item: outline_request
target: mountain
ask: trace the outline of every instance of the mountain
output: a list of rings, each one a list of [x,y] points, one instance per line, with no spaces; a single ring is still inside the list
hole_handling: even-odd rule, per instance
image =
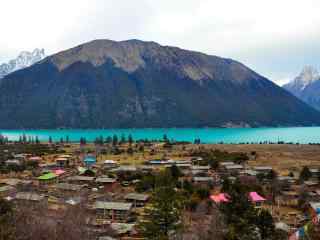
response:
[[[7,63],[1,64],[0,67],[0,79],[9,74],[13,72],[30,66],[36,63],[45,58],[45,53],[44,49],[33,49],[35,50],[31,52],[25,51],[21,52],[16,59],[11,60]]]
[[[289,93],[240,63],[232,60],[181,49],[176,47],[162,46],[156,43],[132,40],[118,42],[107,40],[96,40],[48,57],[37,64],[6,76],[0,83],[0,128],[123,128],[146,127],[179,127],[284,126],[311,125],[320,123],[320,113],[316,111]]]
[[[314,68],[310,66],[306,66],[303,70],[298,77],[297,77],[292,81],[287,84],[286,84],[282,87],[284,88],[302,100],[318,110],[320,110],[320,75],[318,71]]]

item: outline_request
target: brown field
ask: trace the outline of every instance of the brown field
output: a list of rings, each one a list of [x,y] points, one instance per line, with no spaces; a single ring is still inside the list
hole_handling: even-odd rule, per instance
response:
[[[249,166],[271,166],[277,171],[282,174],[286,174],[290,171],[300,171],[304,165],[305,166],[320,168],[320,145],[309,145],[269,144],[241,145],[215,144],[200,145],[200,147],[208,149],[216,149],[229,152],[246,152],[250,157],[252,152],[256,152],[256,159],[252,158],[248,163]],[[189,154],[190,150],[199,148],[199,145],[190,144],[182,146],[183,145],[176,145],[171,150],[163,149],[162,144],[153,145],[154,153],[150,155],[150,148],[145,148],[144,153],[136,152],[131,155],[126,153],[123,153],[119,155],[114,155],[110,154],[106,155],[100,155],[98,158],[98,162],[108,159],[116,160],[123,164],[129,164],[138,165],[150,159],[159,159],[164,157],[172,159],[185,159]],[[77,146],[74,145],[70,148],[65,150],[71,153]],[[88,147],[94,150],[94,146],[90,144]],[[128,146],[123,146],[125,150]]]
[[[300,170],[303,166],[320,167],[320,146],[314,145],[289,145],[285,144],[277,145],[278,144],[270,145],[262,145],[258,144],[256,145],[207,145],[206,147],[215,149],[224,150],[230,152],[246,152],[250,154],[251,152],[255,151],[257,156],[256,160],[250,160],[249,163],[250,166],[255,166],[259,165],[272,166],[276,170],[280,172],[287,171],[293,171]]]

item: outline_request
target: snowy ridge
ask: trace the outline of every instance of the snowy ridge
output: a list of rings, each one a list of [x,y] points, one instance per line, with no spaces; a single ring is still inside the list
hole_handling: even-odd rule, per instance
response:
[[[291,82],[287,85],[290,85],[296,89],[298,89],[302,90],[312,83],[320,79],[320,75],[317,69],[311,66],[306,66],[302,71],[299,76],[298,76]]]
[[[40,49],[36,48],[32,52],[24,51],[20,53],[16,59],[11,60],[7,63],[1,64],[0,67],[0,79],[9,74],[13,72],[30,66],[40,61],[46,57],[44,49]]]

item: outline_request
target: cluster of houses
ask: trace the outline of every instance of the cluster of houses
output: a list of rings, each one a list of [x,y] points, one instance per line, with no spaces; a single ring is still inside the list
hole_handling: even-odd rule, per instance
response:
[[[245,164],[238,164],[231,161],[220,162],[218,169],[212,169],[200,156],[182,160],[151,160],[141,165],[120,165],[117,161],[111,160],[97,161],[95,155],[74,156],[65,154],[56,156],[50,163],[46,162],[40,157],[20,153],[9,160],[5,164],[21,164],[27,161],[37,162],[39,172],[38,176],[28,176],[23,178],[8,178],[0,179],[0,197],[17,203],[41,205],[51,211],[60,211],[72,206],[79,205],[87,211],[88,215],[87,221],[89,228],[98,233],[100,239],[111,239],[104,230],[103,226],[107,225],[113,229],[117,237],[135,238],[137,232],[135,228],[138,217],[143,214],[142,209],[147,206],[151,197],[149,193],[136,193],[133,186],[137,181],[122,181],[117,177],[119,173],[124,172],[128,173],[149,172],[174,166],[180,169],[186,179],[197,185],[209,186],[213,189],[219,189],[223,179],[228,178],[233,181],[237,178],[247,181],[256,181],[261,176],[267,176],[273,171],[272,167],[266,166],[249,167]],[[275,201],[276,205],[272,210],[274,215],[278,220],[276,226],[281,229],[289,232],[309,220],[305,215],[298,212],[292,213],[281,213],[281,207],[298,208],[302,190],[306,196],[305,203],[310,216],[320,215],[320,200],[319,169],[311,168],[312,177],[307,181],[301,184],[297,176],[276,176],[278,192],[275,196],[269,197],[257,192],[250,192],[247,198],[257,206],[270,205],[271,201]],[[227,194],[219,192],[211,193],[210,199],[215,203],[219,204],[230,201]],[[272,183],[265,180],[267,185]]]

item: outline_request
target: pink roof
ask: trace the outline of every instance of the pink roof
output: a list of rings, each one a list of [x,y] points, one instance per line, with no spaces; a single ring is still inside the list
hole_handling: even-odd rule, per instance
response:
[[[66,172],[63,170],[57,169],[59,170],[55,170],[54,173],[55,174],[59,176],[60,175],[64,174]]]
[[[266,201],[266,199],[261,196],[256,192],[250,192],[249,195],[249,197],[252,202],[259,202]]]
[[[221,194],[213,195],[210,196],[211,200],[212,200],[217,203],[225,202],[229,202],[229,200],[226,194],[224,193],[219,193]]]
[[[43,159],[40,157],[36,156],[34,157],[30,157],[29,160],[34,161],[40,161]]]

